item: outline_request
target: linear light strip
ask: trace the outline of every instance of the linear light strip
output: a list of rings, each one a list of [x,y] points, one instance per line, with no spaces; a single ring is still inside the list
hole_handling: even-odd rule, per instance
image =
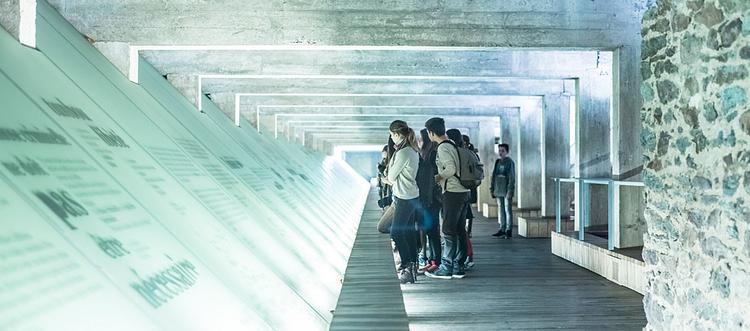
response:
[[[281,74],[275,75],[234,74],[199,74],[198,76],[204,79],[310,79],[333,80],[449,80],[488,81],[519,80],[542,81],[547,80],[554,81],[575,79],[575,77],[554,77],[546,78],[542,77],[510,76],[448,76],[434,75],[430,76],[408,75],[309,75],[285,75]]]

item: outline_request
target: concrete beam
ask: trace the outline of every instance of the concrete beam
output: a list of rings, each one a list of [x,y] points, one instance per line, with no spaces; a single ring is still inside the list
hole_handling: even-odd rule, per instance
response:
[[[282,49],[247,45],[233,49],[211,50],[191,49],[169,50],[153,50],[161,47],[146,48],[137,46],[138,53],[157,68],[166,72],[185,74],[261,75],[287,75],[291,73],[300,75],[373,75],[428,76],[475,76],[479,77],[496,76],[549,79],[577,77],[580,72],[597,67],[601,55],[595,51],[543,50],[512,48],[467,48],[449,47],[437,48],[417,47],[385,48],[373,49],[369,47],[335,47],[329,46]],[[304,52],[315,56],[300,56],[300,52]]]
[[[204,93],[241,93],[252,92],[257,94],[262,93],[346,93],[365,94],[369,93],[388,94],[435,94],[498,95],[524,95],[533,94],[537,95],[558,92],[564,89],[565,80],[535,79],[496,77],[436,76],[368,76],[334,75],[322,76],[274,76],[257,75],[250,78],[242,78],[245,76],[226,76],[222,78],[212,78],[205,75],[200,75]],[[567,87],[573,88],[572,80]]]
[[[532,2],[518,0],[498,2],[489,0],[444,2],[435,0],[420,2],[409,1],[397,2],[354,3],[331,0],[310,2],[254,1],[231,0],[222,2],[221,7],[211,3],[198,2],[167,4],[131,0],[122,2],[117,6],[102,6],[98,0],[82,0],[72,1],[55,0],[51,1],[77,29],[100,41],[123,41],[143,45],[171,45],[177,40],[194,45],[229,45],[236,44],[271,45],[310,44],[327,45],[440,45],[529,47],[617,47],[625,36],[640,30],[640,18],[645,7],[645,0],[612,2],[571,2],[564,0]]]

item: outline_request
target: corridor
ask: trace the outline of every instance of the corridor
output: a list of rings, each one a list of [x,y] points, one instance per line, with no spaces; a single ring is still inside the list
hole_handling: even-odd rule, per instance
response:
[[[158,0],[0,0],[0,330],[484,330],[750,330],[750,48],[750,1],[744,0]],[[466,273],[463,212],[469,202],[475,218],[472,240],[477,264]],[[512,213],[512,239],[502,239],[495,219]],[[429,247],[413,243],[419,231],[429,232]],[[386,217],[378,204],[393,205]],[[416,276],[420,264],[428,276]]]

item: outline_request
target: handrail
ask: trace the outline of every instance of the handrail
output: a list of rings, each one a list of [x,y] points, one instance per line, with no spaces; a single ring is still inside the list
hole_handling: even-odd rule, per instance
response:
[[[606,185],[608,192],[607,201],[608,199],[608,250],[614,250],[614,203],[615,188],[619,186],[644,187],[644,182],[624,181],[602,178],[552,177],[551,179],[555,182],[555,197],[556,219],[556,232],[561,233],[561,183],[565,182],[570,183],[579,183],[579,203],[577,205],[576,216],[579,222],[579,228],[578,232],[579,240],[583,241],[585,236],[585,228],[589,223],[589,205],[590,185]]]

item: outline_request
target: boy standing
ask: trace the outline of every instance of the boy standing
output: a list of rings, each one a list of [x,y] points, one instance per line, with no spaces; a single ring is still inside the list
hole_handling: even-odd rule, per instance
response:
[[[512,238],[512,226],[513,221],[512,208],[512,201],[514,194],[516,173],[514,161],[508,156],[509,148],[509,144],[499,144],[498,149],[499,158],[495,163],[492,178],[490,191],[493,198],[497,199],[498,211],[498,222],[500,226],[499,230],[493,236],[504,238]]]

